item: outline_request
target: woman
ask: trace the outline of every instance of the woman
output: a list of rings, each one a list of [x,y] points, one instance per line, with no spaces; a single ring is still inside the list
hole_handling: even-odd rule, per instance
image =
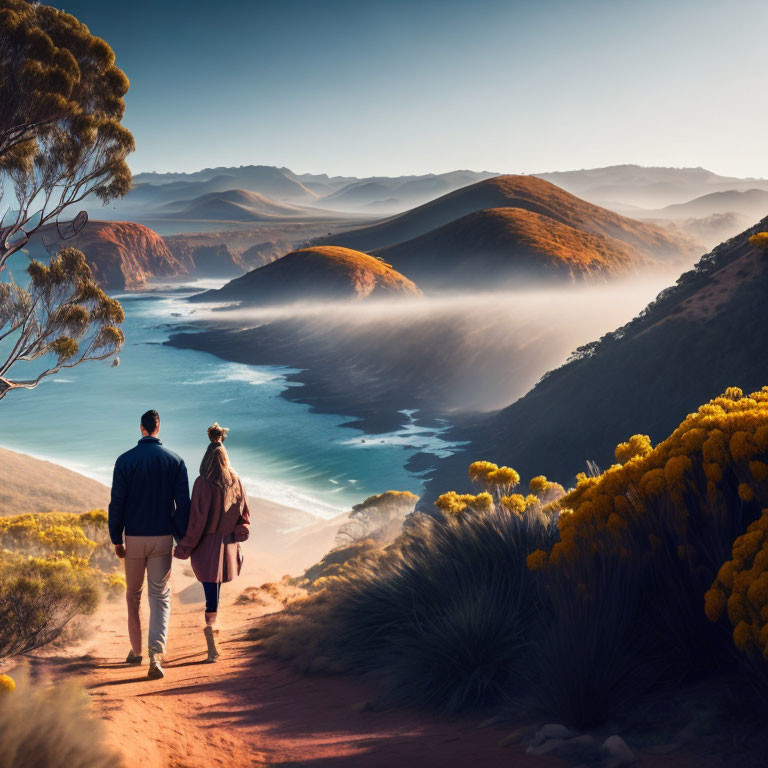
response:
[[[216,423],[208,429],[209,444],[200,467],[200,474],[193,487],[189,524],[186,534],[175,549],[174,556],[182,560],[191,557],[191,565],[197,579],[202,582],[205,596],[205,633],[208,649],[208,662],[215,662],[219,655],[215,644],[214,629],[217,616],[221,583],[230,581],[240,573],[243,559],[239,542],[247,540],[249,533],[250,516],[241,480],[232,469],[227,452],[223,444],[229,430]]]

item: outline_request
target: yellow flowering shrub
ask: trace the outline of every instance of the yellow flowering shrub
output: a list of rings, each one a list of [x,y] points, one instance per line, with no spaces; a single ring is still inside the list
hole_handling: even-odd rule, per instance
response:
[[[455,520],[462,519],[468,513],[492,513],[498,510],[506,510],[521,517],[525,514],[529,515],[544,516],[550,512],[554,513],[557,501],[564,495],[565,491],[559,483],[551,482],[543,475],[532,478],[529,484],[529,495],[511,492],[520,483],[520,476],[513,468],[504,466],[500,467],[492,462],[484,461],[476,461],[469,466],[468,477],[483,489],[479,494],[463,494],[452,491],[442,494],[435,502],[435,506],[449,519]]]
[[[439,509],[449,518],[458,518],[462,513],[469,512],[480,513],[493,511],[495,505],[493,496],[487,490],[476,495],[470,494],[461,494],[451,491],[440,496],[435,502],[435,506]]]
[[[768,232],[760,232],[753,235],[749,237],[749,242],[757,247],[765,250],[768,249]]]
[[[509,494],[513,488],[517,486],[520,481],[520,476],[513,468],[505,466],[500,467],[493,463],[486,461],[476,461],[471,464],[468,471],[469,478],[487,492],[491,492],[498,497]]]
[[[768,660],[768,508],[760,518],[749,526],[746,532],[733,542],[732,559],[723,564],[712,586],[705,596],[705,612],[710,621],[717,622],[726,616],[733,627],[733,639],[737,648],[747,654],[761,653]]]
[[[124,579],[118,571],[122,571],[120,562],[115,556],[108,533],[107,514],[104,510],[94,510],[79,514],[52,512],[0,517],[0,555],[4,551],[24,555],[34,564],[50,563],[59,568],[70,569],[86,572],[110,594],[118,594],[124,587]]]
[[[647,455],[651,452],[652,448],[650,437],[646,435],[637,434],[632,436],[629,440],[616,446],[615,455],[617,462],[622,465],[635,458],[641,458]]]
[[[695,557],[695,548],[687,545],[690,496],[700,499],[712,515],[726,516],[732,504],[768,504],[768,386],[747,396],[738,388],[733,387],[687,416],[669,437],[650,450],[650,442],[637,435],[617,447],[616,457],[623,463],[614,465],[597,477],[580,476],[575,487],[557,503],[566,514],[559,515],[560,540],[547,555],[551,564],[564,564],[587,553],[608,547],[616,551],[627,547],[627,534],[644,528],[648,508],[664,503],[671,511],[670,519],[663,523],[676,533],[683,557]],[[644,547],[649,550],[653,548],[646,534]],[[633,555],[643,554],[633,549]]]

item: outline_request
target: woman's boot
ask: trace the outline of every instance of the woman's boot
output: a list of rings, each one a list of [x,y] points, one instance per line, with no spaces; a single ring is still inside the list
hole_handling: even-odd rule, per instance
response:
[[[216,661],[219,656],[219,653],[216,647],[214,626],[216,618],[216,613],[206,613],[206,626],[204,631],[208,649],[208,655],[207,662],[212,663]]]

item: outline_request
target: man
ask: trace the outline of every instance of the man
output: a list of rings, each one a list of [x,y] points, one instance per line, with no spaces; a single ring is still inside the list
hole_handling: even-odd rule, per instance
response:
[[[126,592],[131,650],[125,662],[131,664],[141,664],[142,635],[140,607],[145,571],[147,575],[150,616],[148,639],[149,667],[148,678],[157,679],[164,677],[161,661],[166,646],[170,608],[170,585],[173,539],[180,540],[185,534],[189,516],[190,497],[186,465],[180,457],[164,447],[159,439],[160,418],[156,410],[150,410],[142,415],[140,430],[142,436],[136,447],[121,455],[115,463],[109,512],[109,531],[116,555],[125,559]]]

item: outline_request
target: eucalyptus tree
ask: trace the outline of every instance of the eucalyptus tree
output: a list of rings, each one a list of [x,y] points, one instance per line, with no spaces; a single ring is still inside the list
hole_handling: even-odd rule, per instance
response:
[[[45,5],[19,0],[0,0],[0,213],[5,212],[0,221],[0,399],[14,389],[35,387],[45,376],[89,360],[112,359],[115,363],[124,338],[119,327],[124,318],[122,308],[97,285],[83,254],[72,248],[64,248],[46,263],[30,260],[24,280],[16,282],[10,273],[9,260],[37,234],[65,239],[81,230],[88,218],[82,212],[65,223],[65,213],[91,195],[105,203],[125,195],[131,186],[131,174],[125,158],[134,148],[133,136],[122,124],[129,79],[115,64],[114,51],[72,15]],[[16,378],[11,371],[19,362],[41,361],[28,378]]]

